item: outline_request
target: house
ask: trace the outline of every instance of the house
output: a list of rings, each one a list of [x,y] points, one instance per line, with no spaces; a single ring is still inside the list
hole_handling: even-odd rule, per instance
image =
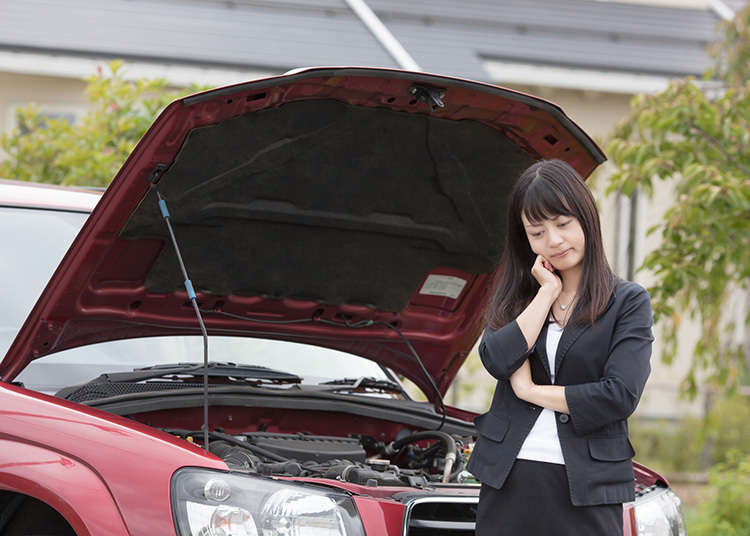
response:
[[[192,83],[220,85],[281,73],[296,67],[322,65],[360,65],[421,70],[486,81],[538,95],[560,105],[572,119],[601,141],[619,118],[626,116],[630,98],[636,93],[659,91],[673,78],[701,74],[710,62],[703,48],[715,37],[716,23],[743,5],[741,0],[640,1],[556,0],[475,0],[460,2],[443,0],[90,0],[1,2],[0,7],[0,129],[12,129],[15,107],[34,101],[48,114],[73,120],[85,110],[82,78],[110,59],[123,58],[131,78],[163,77],[176,86]],[[657,244],[658,237],[645,238],[645,229],[657,222],[669,198],[668,185],[653,199],[600,197],[608,256],[618,274],[648,284],[648,275],[634,272],[646,253]],[[687,366],[692,342],[687,338],[681,358],[669,369],[654,358],[654,370],[638,413],[645,417],[673,417],[685,411],[701,413],[702,403],[678,401],[678,384]],[[458,402],[478,410],[487,401],[478,390]],[[464,380],[491,386],[488,376],[466,369]],[[660,352],[657,336],[655,356]]]

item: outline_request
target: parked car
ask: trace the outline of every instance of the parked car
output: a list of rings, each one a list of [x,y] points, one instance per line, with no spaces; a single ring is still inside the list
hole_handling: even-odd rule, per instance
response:
[[[205,92],[174,102],[159,116],[104,194],[7,182],[0,183],[0,270],[6,295],[0,316],[0,502],[0,533],[11,535],[371,535],[473,535],[479,484],[463,469],[477,433],[471,412],[443,405],[442,397],[483,329],[481,311],[498,266],[504,229],[503,201],[517,174],[537,158],[564,158],[586,177],[605,157],[594,142],[556,106],[534,97],[485,84],[440,76],[364,68],[317,68]],[[677,499],[662,476],[634,462],[636,501],[624,510],[625,535],[677,535],[685,533]],[[421,403],[405,392],[398,376],[414,381],[429,400]]]

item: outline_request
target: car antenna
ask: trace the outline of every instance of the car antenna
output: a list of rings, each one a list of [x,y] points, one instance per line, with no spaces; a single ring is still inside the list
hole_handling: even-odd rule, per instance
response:
[[[209,404],[208,395],[208,338],[207,331],[200,310],[192,283],[189,277],[171,224],[170,217],[166,202],[156,187],[156,185],[161,174],[167,167],[162,164],[157,164],[148,179],[158,198],[158,205],[163,219],[167,227],[184,279],[184,285],[189,299],[192,305],[198,320],[203,339],[204,358],[203,363],[203,415],[204,419],[203,428],[203,448],[209,450],[209,432],[208,409]]]

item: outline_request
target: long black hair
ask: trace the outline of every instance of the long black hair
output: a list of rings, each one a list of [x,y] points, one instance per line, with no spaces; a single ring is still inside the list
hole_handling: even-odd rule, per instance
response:
[[[588,322],[593,323],[598,315],[606,308],[616,283],[616,277],[609,265],[604,250],[599,217],[595,201],[590,191],[578,173],[567,163],[559,159],[537,161],[521,174],[511,194],[507,214],[507,234],[501,265],[485,315],[489,326],[495,330],[512,321],[523,311],[537,293],[539,285],[530,272],[536,257],[530,246],[521,218],[523,213],[533,224],[560,215],[575,217],[582,227],[585,239],[582,272],[577,293],[579,299],[570,321],[575,325],[582,325]]]

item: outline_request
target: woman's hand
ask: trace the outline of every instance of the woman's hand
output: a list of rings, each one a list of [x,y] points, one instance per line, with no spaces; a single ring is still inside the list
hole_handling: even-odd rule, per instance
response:
[[[555,299],[558,297],[562,289],[562,282],[559,276],[554,273],[554,269],[551,263],[541,255],[537,255],[536,259],[531,269],[531,275],[535,278],[542,288],[547,288],[551,290]]]
[[[513,373],[510,378],[510,384],[515,394],[519,399],[527,401],[529,396],[535,385],[532,379],[531,374],[530,364],[528,359],[526,359],[522,366]]]
[[[538,385],[533,382],[531,375],[530,363],[528,358],[519,369],[510,376],[510,384],[516,396],[522,400],[542,407],[550,410],[568,414],[570,413],[567,403],[564,387],[555,385]]]

